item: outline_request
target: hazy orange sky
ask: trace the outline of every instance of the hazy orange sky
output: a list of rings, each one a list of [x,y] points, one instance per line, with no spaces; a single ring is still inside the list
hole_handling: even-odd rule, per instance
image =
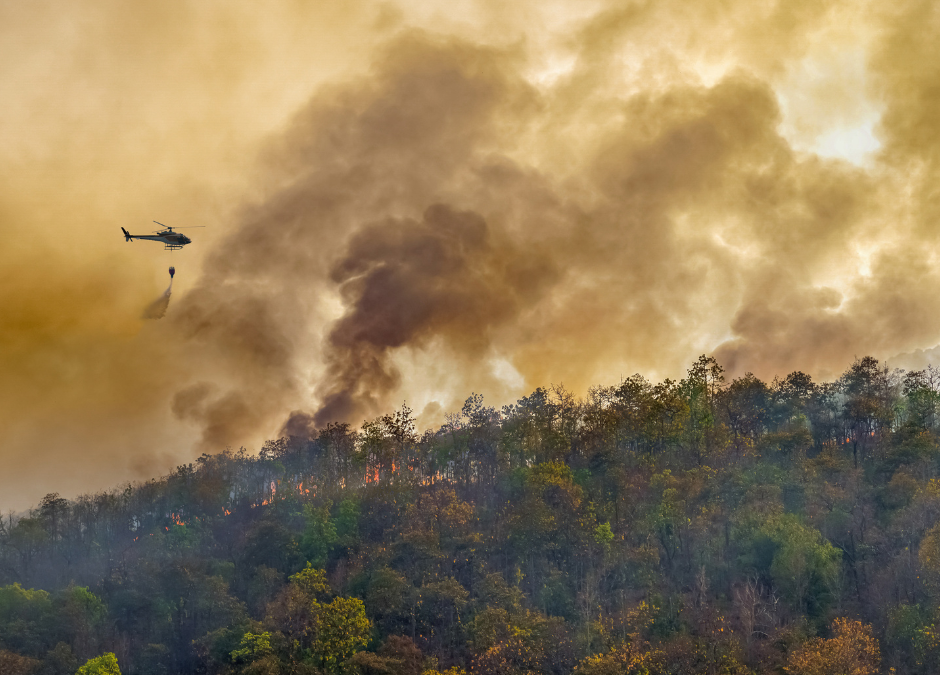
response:
[[[436,424],[475,390],[496,406],[555,382],[579,393],[639,371],[652,379],[680,376],[700,353],[715,354],[733,376],[749,371],[766,378],[799,369],[827,379],[866,353],[910,368],[926,364],[940,340],[937,215],[940,210],[940,67],[934,53],[940,34],[938,3],[779,0],[472,2],[165,2],[146,5],[114,1],[0,4],[0,467],[0,509],[26,509],[50,491],[69,496],[155,475],[224,446],[256,448],[279,433],[291,412],[356,422],[407,401],[425,426]],[[172,254],[153,242],[124,242],[119,227],[146,234],[154,221],[189,227],[194,244]],[[171,263],[178,271],[166,318],[145,322],[141,312],[165,290]]]

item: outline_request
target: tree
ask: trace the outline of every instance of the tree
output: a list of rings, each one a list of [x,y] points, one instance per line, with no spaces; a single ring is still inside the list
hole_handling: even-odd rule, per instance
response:
[[[413,606],[413,595],[414,589],[404,576],[390,568],[383,566],[373,571],[365,596],[369,608],[370,614],[382,628],[389,632],[393,630],[401,629],[406,619],[413,624],[414,619]]]
[[[340,502],[338,509],[338,513],[334,521],[339,545],[349,547],[355,545],[358,540],[358,528],[360,515],[358,503],[354,499],[346,498]]]
[[[784,590],[788,591],[802,609],[806,608],[812,593],[812,600],[818,604],[820,594],[828,591],[828,584],[838,573],[841,553],[815,529],[804,525],[794,518],[786,515],[781,517],[776,525],[770,529],[771,537],[779,547],[775,553],[770,570],[775,580]]]
[[[518,505],[510,524],[512,535],[525,555],[537,555],[548,550],[560,549],[565,545],[565,536],[577,532],[578,512],[582,504],[583,490],[574,482],[572,470],[562,462],[551,462],[536,465],[527,470],[519,470],[518,475],[522,480],[523,498],[516,500]]]
[[[306,522],[305,531],[300,543],[300,550],[307,559],[317,566],[325,565],[330,550],[338,537],[336,528],[330,516],[330,508],[332,504],[330,500],[326,500],[325,504],[317,509],[310,504],[304,505],[304,518]]]
[[[845,618],[837,618],[832,625],[834,637],[830,639],[816,638],[810,640],[789,656],[785,671],[791,675],[877,675],[881,661],[879,642],[874,638],[871,626]]]
[[[372,626],[365,613],[365,608],[361,600],[354,598],[337,597],[330,603],[324,605],[314,600],[312,607],[315,617],[316,635],[311,648],[311,652],[317,665],[331,673],[336,673],[348,658],[368,644]]]
[[[423,654],[415,645],[411,639],[403,636],[391,635],[377,653],[365,652],[357,652],[348,662],[352,670],[360,675],[420,675],[427,670],[423,670],[425,659]]]
[[[63,529],[63,525],[62,521],[67,517],[69,510],[69,502],[65,499],[60,497],[58,493],[49,493],[40,501],[40,517],[45,523],[52,544],[53,552],[56,552],[58,543]]]
[[[918,552],[918,559],[924,574],[924,579],[927,586],[934,598],[940,598],[940,523],[927,531],[922,540]]]
[[[77,671],[76,675],[121,675],[117,659],[114,653],[109,652],[97,657],[91,659]]]
[[[715,425],[714,404],[724,380],[723,369],[714,358],[702,355],[688,371],[688,376],[682,383],[688,405],[688,424],[686,430],[688,441],[695,455],[697,463],[701,465],[706,457],[714,451],[715,441]]]
[[[386,659],[390,666],[390,671],[395,675],[421,675],[424,663],[424,656],[411,639],[405,636],[391,635],[385,642],[379,650],[379,656]]]
[[[266,624],[283,633],[302,650],[308,650],[314,640],[317,599],[328,595],[329,589],[324,570],[314,568],[308,563],[305,569],[291,576],[288,584],[269,605],[267,611]]]
[[[40,675],[73,675],[79,667],[80,660],[73,652],[70,646],[63,642],[59,642],[56,647],[48,652],[43,659],[43,667]],[[5,672],[2,667],[0,667],[0,672]]]
[[[467,601],[468,592],[456,579],[446,578],[439,581],[425,584],[420,588],[418,601],[421,624],[421,633],[425,635],[425,649],[436,655],[450,655],[458,644],[465,641],[462,631],[461,620],[461,612]]]
[[[892,384],[887,367],[881,367],[877,359],[867,356],[854,362],[842,379],[843,390],[847,398],[843,410],[846,427],[846,435],[851,441],[854,467],[857,468],[875,434],[889,427],[893,418],[892,403]]]
[[[0,649],[0,672],[4,675],[32,675],[37,672],[40,665],[38,660],[17,654],[6,650]]]
[[[98,634],[107,614],[106,608],[99,598],[93,594],[86,588],[78,586],[69,586],[57,600],[57,613],[60,621],[68,634],[72,636],[72,647],[78,657],[83,658],[96,651]]]
[[[719,398],[732,434],[732,442],[737,456],[744,456],[758,443],[768,421],[770,392],[767,386],[750,372],[743,377],[733,380],[729,387],[721,392]]]
[[[931,367],[926,370],[906,372],[903,381],[903,392],[907,400],[907,425],[918,430],[926,431],[934,428],[938,410],[940,406],[940,392],[938,388],[940,373]]]
[[[625,643],[607,652],[583,659],[576,667],[574,671],[575,675],[649,675],[653,673],[665,671],[665,667],[663,663],[664,655],[659,649],[655,649],[645,643],[637,645]]]
[[[472,645],[475,656],[472,672],[490,675],[500,675],[530,673],[570,673],[574,663],[571,642],[565,621],[558,617],[548,617],[540,612],[518,610],[511,613],[505,609],[487,608],[477,614],[471,627]]]
[[[55,644],[53,636],[55,615],[51,596],[46,591],[40,590],[24,589],[17,583],[10,586],[0,587],[0,645],[20,653],[38,655],[44,652]]]
[[[72,675],[90,657],[113,648],[124,671],[142,675],[200,672],[209,675],[435,675],[465,668],[474,675],[543,673],[609,675],[646,670],[674,675],[783,672],[792,653],[791,673],[839,671],[835,628],[814,643],[808,633],[851,608],[885,629],[883,670],[920,674],[940,672],[940,478],[940,376],[927,370],[902,379],[870,358],[859,362],[835,383],[816,383],[798,371],[768,386],[750,374],[724,383],[718,365],[706,358],[696,363],[682,382],[651,383],[637,375],[610,387],[594,387],[585,401],[558,387],[540,389],[498,413],[473,394],[445,428],[416,435],[410,409],[381,417],[359,434],[342,425],[266,443],[257,457],[244,451],[207,455],[163,478],[65,501],[51,493],[27,515],[0,519],[0,675]],[[852,438],[858,441],[859,471],[852,468]]]
[[[676,447],[680,441],[686,419],[691,418],[691,409],[681,384],[667,378],[661,383],[654,385],[651,390],[651,399],[642,442],[649,452],[663,453],[668,449]]]
[[[824,606],[832,584],[838,573],[842,552],[825,539],[818,530],[805,524],[796,515],[774,513],[751,532],[740,562],[755,572],[762,574],[769,573],[778,587],[800,612],[808,612],[818,615]]]
[[[270,641],[271,635],[268,631],[256,634],[249,631],[245,633],[240,642],[239,648],[231,652],[231,658],[233,662],[237,662],[250,663],[271,654],[272,650]]]

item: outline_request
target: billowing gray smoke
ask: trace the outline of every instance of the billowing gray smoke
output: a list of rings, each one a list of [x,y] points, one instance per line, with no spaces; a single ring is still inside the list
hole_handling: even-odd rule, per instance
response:
[[[329,332],[327,354],[328,370],[317,393],[323,402],[313,421],[319,429],[332,421],[353,419],[364,412],[377,413],[385,403],[383,395],[399,386],[400,374],[389,363],[389,351],[407,345],[420,347],[433,337],[442,337],[467,358],[484,358],[490,346],[492,330],[516,318],[525,307],[537,300],[554,275],[548,268],[536,269],[506,241],[497,246],[483,217],[471,211],[456,211],[447,205],[435,204],[426,209],[421,220],[393,219],[366,226],[352,237],[344,256],[331,270],[331,280],[337,284],[348,309]]]
[[[199,285],[183,299],[175,315],[180,331],[230,362],[224,371],[237,374],[229,392],[218,392],[219,401],[235,392],[251,399],[255,415],[274,415],[303,398],[303,390],[314,385],[314,396],[321,401],[313,420],[352,419],[377,412],[401,381],[389,355],[398,348],[442,344],[460,365],[489,356],[495,333],[533,306],[558,276],[542,244],[520,248],[529,236],[497,213],[498,229],[470,204],[492,209],[489,194],[517,183],[522,190],[540,190],[539,180],[493,152],[498,146],[504,123],[534,104],[533,91],[511,67],[514,56],[499,51],[410,33],[390,46],[372,82],[317,96],[269,157],[275,182],[285,185],[261,203],[245,209],[243,225],[211,257]],[[299,363],[322,353],[325,370],[315,384],[298,379]],[[338,320],[330,314],[329,296],[334,292],[346,309]],[[524,196],[508,189],[501,201]],[[551,236],[551,219],[546,219],[546,236]]]
[[[714,353],[734,375],[750,370],[765,379],[797,369],[828,378],[866,354],[915,368],[936,359],[940,332],[940,75],[935,54],[940,37],[940,4],[923,0],[884,2],[829,0],[579,1],[306,3],[225,3],[219,14],[200,3],[0,3],[0,18],[17,39],[5,41],[0,132],[0,227],[8,244],[0,251],[0,433],[7,476],[0,495],[26,508],[52,489],[67,495],[157,473],[189,458],[192,433],[202,433],[202,451],[257,444],[279,432],[292,409],[290,432],[302,434],[332,416],[354,422],[407,401],[430,426],[476,391],[494,406],[555,382],[577,393],[639,371],[652,379],[681,376],[699,353]],[[139,321],[142,308],[158,294],[148,271],[165,265],[159,250],[113,237],[155,207],[173,222],[213,225],[181,254],[203,273],[158,321]]]
[[[267,153],[268,194],[244,210],[241,225],[211,257],[199,285],[178,307],[179,331],[212,349],[226,381],[187,418],[203,420],[215,443],[236,440],[235,429],[245,429],[245,409],[258,421],[293,411],[284,432],[305,433],[330,421],[359,421],[410,395],[413,403],[431,389],[446,408],[471,390],[504,398],[535,386],[560,382],[577,391],[641,369],[651,376],[680,374],[694,355],[713,350],[734,375],[750,370],[766,378],[798,368],[823,376],[840,371],[857,354],[879,356],[935,344],[940,322],[912,317],[939,316],[940,278],[928,263],[930,252],[897,248],[880,226],[899,212],[882,197],[898,173],[886,165],[857,166],[796,151],[781,134],[781,108],[770,82],[748,71],[731,71],[708,87],[685,71],[637,71],[621,91],[608,88],[604,79],[618,55],[593,49],[600,22],[584,29],[584,47],[571,73],[546,90],[529,84],[524,50],[504,50],[408,31],[388,43],[367,79],[318,93]],[[869,251],[864,274],[845,262],[845,248]],[[512,390],[499,362],[525,383]]]

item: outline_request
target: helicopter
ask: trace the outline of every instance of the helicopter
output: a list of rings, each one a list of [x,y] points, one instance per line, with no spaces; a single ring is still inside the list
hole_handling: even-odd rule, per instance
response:
[[[174,231],[173,227],[162,224],[157,221],[152,221],[165,229],[155,232],[151,235],[130,235],[125,228],[121,228],[128,242],[134,239],[148,240],[162,242],[165,244],[165,250],[177,250],[182,248],[187,244],[191,243],[191,239],[185,235]],[[174,228],[177,229],[190,229],[203,226],[192,226],[188,228]]]

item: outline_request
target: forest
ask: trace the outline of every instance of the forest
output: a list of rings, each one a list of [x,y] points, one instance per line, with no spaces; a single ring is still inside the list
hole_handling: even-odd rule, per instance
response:
[[[818,382],[800,371],[767,383],[750,374],[731,380],[713,358],[701,356],[679,381],[650,382],[639,374],[578,397],[561,386],[540,389],[498,410],[475,394],[438,429],[419,432],[408,405],[357,426],[334,423],[308,435],[268,441],[258,453],[231,449],[176,468],[166,476],[68,500],[53,492],[27,513],[6,515],[0,523],[0,672],[6,675],[122,674],[127,675],[234,674],[401,675],[659,675],[726,674],[853,675],[938,673],[940,663],[940,370],[893,371],[872,357],[858,359],[836,381]]]

